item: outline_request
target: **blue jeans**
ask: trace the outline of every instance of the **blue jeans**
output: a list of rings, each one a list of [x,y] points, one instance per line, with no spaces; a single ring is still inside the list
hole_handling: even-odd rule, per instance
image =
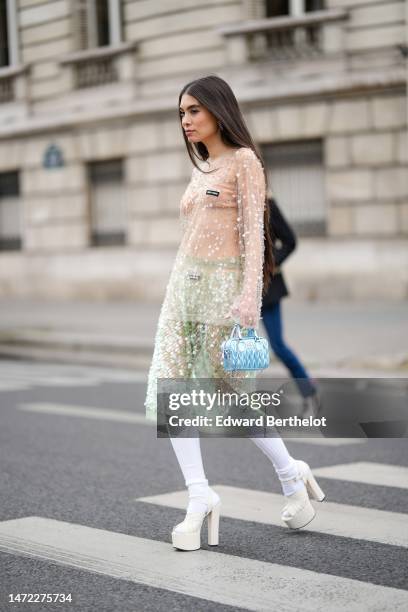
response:
[[[296,383],[302,396],[307,397],[314,394],[316,389],[306,371],[297,357],[289,347],[285,343],[282,334],[282,322],[280,301],[270,306],[262,307],[261,314],[269,339],[270,344],[273,351],[277,358],[282,361],[290,372]]]

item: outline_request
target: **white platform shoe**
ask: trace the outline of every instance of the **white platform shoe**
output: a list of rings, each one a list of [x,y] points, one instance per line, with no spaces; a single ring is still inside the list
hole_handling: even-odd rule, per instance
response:
[[[315,479],[308,464],[300,460],[295,460],[298,470],[297,476],[293,478],[287,478],[280,481],[285,482],[303,480],[305,487],[286,497],[287,502],[283,509],[281,517],[288,527],[292,529],[299,529],[310,523],[315,516],[316,512],[310,501],[309,497],[317,501],[321,502],[325,499],[325,495]]]
[[[208,495],[207,512],[195,512],[187,513],[185,519],[174,527],[172,533],[172,542],[174,547],[178,549],[190,551],[199,549],[201,546],[201,528],[205,517],[207,517],[208,539],[208,544],[214,546],[219,544],[219,524],[221,501],[217,493],[209,487]]]

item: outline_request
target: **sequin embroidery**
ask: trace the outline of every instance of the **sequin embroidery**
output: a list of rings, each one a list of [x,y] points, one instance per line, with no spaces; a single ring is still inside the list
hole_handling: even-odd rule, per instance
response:
[[[224,378],[231,381],[235,378],[254,377],[254,372],[224,372],[221,359],[221,342],[229,336],[234,320],[228,313],[234,303],[244,304],[256,314],[255,328],[259,323],[262,295],[264,249],[264,234],[265,178],[261,163],[250,148],[243,147],[229,152],[213,164],[214,172],[209,174],[193,168],[191,179],[180,202],[181,241],[167,285],[156,332],[153,356],[148,377],[148,385],[145,403],[147,418],[155,420],[157,412],[157,378]],[[208,171],[208,165],[204,162],[201,167]]]

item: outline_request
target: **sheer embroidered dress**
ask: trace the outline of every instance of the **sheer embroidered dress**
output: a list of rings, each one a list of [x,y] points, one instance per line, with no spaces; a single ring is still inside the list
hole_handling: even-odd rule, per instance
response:
[[[180,215],[182,238],[169,279],[159,317],[145,403],[147,419],[157,420],[157,378],[208,378],[227,379],[230,383],[236,378],[254,377],[254,372],[224,372],[221,357],[221,342],[230,335],[234,321],[229,313],[233,303],[242,302],[254,308],[257,313],[256,328],[259,323],[262,298],[264,251],[263,222],[265,199],[265,179],[261,163],[250,148],[242,148],[229,151],[210,164],[202,163],[203,170],[214,169],[212,173],[203,173],[193,167],[191,180],[180,202]]]

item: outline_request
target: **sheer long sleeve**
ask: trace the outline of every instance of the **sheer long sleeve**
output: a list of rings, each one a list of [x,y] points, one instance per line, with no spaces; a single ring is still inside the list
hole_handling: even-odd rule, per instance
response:
[[[248,148],[242,148],[237,153],[237,193],[241,247],[244,258],[244,266],[242,288],[240,299],[241,306],[248,312],[256,311],[254,326],[258,326],[262,298],[264,251],[264,221],[265,193],[266,189],[264,172],[261,163],[253,151]]]

